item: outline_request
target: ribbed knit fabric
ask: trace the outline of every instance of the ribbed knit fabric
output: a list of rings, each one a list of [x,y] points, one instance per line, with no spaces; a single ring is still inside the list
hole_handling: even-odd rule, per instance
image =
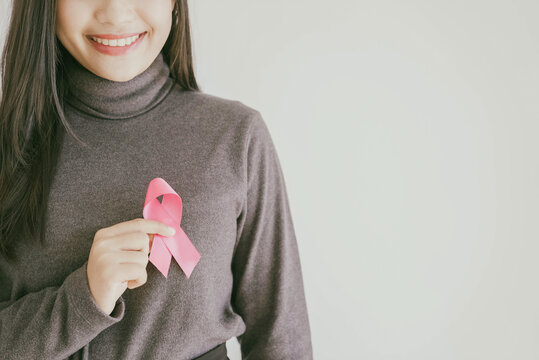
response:
[[[65,110],[69,122],[75,132],[88,146],[82,146],[66,134],[49,198],[45,247],[20,240],[17,246],[18,263],[12,264],[0,257],[0,358],[5,359],[193,359],[235,336],[240,340],[243,359],[312,359],[312,344],[298,249],[283,176],[274,144],[260,112],[238,102],[199,92],[184,91],[172,79],[163,55],[159,54],[149,68],[128,82],[113,82],[97,76],[72,59],[66,62],[70,93]],[[89,254],[96,230],[141,217],[148,183],[155,177],[161,177],[171,185],[183,200],[182,228],[202,256],[189,280],[173,258],[167,279],[149,262],[147,266],[147,283],[135,289],[127,289],[119,299],[113,312],[109,316],[98,307],[89,289],[86,268]]]

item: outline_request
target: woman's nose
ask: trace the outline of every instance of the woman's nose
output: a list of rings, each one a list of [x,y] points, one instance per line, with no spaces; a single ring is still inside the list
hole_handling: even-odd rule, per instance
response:
[[[104,0],[99,3],[95,16],[99,23],[104,24],[109,24],[113,26],[118,30],[125,31],[129,31],[134,30],[125,28],[125,25],[133,21],[135,17],[135,11],[131,2],[124,0]]]

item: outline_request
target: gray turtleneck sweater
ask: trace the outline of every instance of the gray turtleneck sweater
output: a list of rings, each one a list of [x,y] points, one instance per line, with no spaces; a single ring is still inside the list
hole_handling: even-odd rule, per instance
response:
[[[241,103],[198,92],[185,91],[173,81],[164,57],[160,54],[148,69],[128,82],[113,82],[95,75],[73,60],[66,62],[71,93],[65,107],[66,116],[74,131],[89,147],[83,147],[66,134],[49,198],[45,247],[36,242],[21,241],[17,246],[18,262],[12,265],[0,257],[0,358],[5,359],[193,359],[233,337],[239,338],[243,359],[312,359],[312,344],[298,249],[283,175],[275,148],[260,112]],[[90,249],[97,229],[141,217],[148,184],[154,177],[161,177],[179,194],[183,202],[182,228],[202,257],[188,279],[173,258],[167,279],[149,261],[147,283],[135,289],[127,289],[119,299],[113,312],[109,316],[98,307],[89,289],[86,268]]]

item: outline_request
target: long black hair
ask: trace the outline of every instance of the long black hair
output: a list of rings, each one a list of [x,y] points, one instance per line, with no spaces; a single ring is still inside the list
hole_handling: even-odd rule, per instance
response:
[[[70,127],[63,110],[64,100],[67,93],[62,60],[68,53],[56,36],[55,29],[57,0],[18,0],[13,2],[11,16],[1,57],[1,72],[2,90],[0,104],[0,254],[10,261],[17,261],[14,246],[16,241],[40,240],[44,244],[46,213],[50,188],[55,171],[65,131],[78,142],[82,143]],[[170,68],[171,76],[186,91],[200,91],[193,72],[192,50],[187,0],[175,0],[171,31],[162,50],[164,59]]]

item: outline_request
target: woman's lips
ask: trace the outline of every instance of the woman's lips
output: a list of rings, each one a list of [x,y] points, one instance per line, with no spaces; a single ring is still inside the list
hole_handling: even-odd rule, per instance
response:
[[[91,45],[98,51],[103,54],[108,55],[115,56],[124,55],[135,50],[143,40],[146,36],[146,32],[140,34],[140,35],[134,42],[129,45],[123,46],[112,46],[100,44],[89,37],[90,35],[87,36],[88,41],[90,41]],[[130,36],[139,35],[136,33]]]

